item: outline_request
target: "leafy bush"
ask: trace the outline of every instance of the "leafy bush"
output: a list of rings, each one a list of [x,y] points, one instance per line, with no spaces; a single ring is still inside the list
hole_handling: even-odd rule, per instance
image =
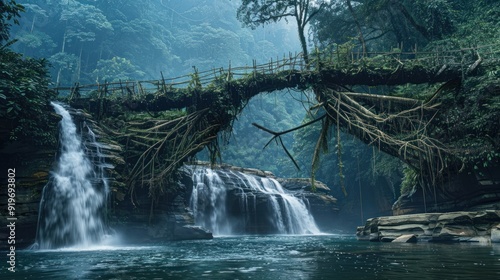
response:
[[[32,142],[36,145],[41,145],[55,143],[55,135],[49,132],[49,128],[55,125],[54,119],[47,116],[47,112],[52,112],[49,102],[57,96],[54,91],[48,89],[49,81],[47,74],[47,61],[43,59],[24,58],[19,54],[13,52],[4,47],[0,48],[0,118],[3,122],[1,127],[6,128],[9,132],[9,140],[14,141],[23,139]]]

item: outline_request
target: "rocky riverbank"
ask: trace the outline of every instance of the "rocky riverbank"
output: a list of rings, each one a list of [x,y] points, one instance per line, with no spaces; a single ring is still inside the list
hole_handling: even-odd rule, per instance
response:
[[[397,242],[401,241],[406,242],[480,242],[484,243],[493,242],[500,242],[500,210],[484,210],[486,211],[466,212],[466,211],[442,213],[432,213],[391,216],[368,219],[365,225],[357,228],[357,239],[364,241]]]

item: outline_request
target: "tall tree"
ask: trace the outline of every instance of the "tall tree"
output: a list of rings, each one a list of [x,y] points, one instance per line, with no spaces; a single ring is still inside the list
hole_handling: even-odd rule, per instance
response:
[[[238,19],[248,26],[254,29],[258,26],[268,24],[292,17],[296,20],[297,28],[305,62],[309,63],[307,45],[305,34],[307,25],[311,20],[323,7],[327,5],[328,1],[324,0],[280,0],[276,1],[264,0],[243,0],[241,5],[237,11],[237,15]]]
[[[430,0],[420,0],[416,1],[404,0],[372,0],[354,1],[338,1],[324,9],[314,18],[311,24],[316,43],[325,46],[336,44],[342,44],[355,38],[359,38],[361,47],[365,49],[385,51],[403,43],[406,51],[411,51],[417,45],[422,48],[432,41],[446,38],[456,30],[457,23],[466,21],[460,18],[460,14],[467,10],[461,7],[460,1],[444,0],[440,1]]]
[[[0,1],[0,42],[9,40],[9,35],[11,24],[10,22],[12,19],[15,24],[19,24],[18,17],[20,16],[20,12],[24,12],[24,8],[22,5],[18,4],[13,0],[8,1]]]

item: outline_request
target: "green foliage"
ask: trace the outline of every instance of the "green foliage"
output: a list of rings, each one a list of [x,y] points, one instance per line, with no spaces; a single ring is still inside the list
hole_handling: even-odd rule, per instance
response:
[[[115,0],[107,1],[86,1],[82,0],[52,1],[24,0],[26,11],[20,21],[21,25],[12,29],[13,37],[20,41],[12,46],[14,50],[29,56],[49,58],[53,66],[50,70],[52,78],[59,86],[70,86],[77,82],[81,84],[92,84],[96,82],[96,73],[100,74],[98,79],[103,80],[103,61],[108,63],[116,57],[126,59],[136,68],[123,75],[132,78],[157,79],[161,71],[166,78],[191,73],[193,65],[202,71],[215,67],[240,66],[250,63],[252,58],[267,60],[279,54],[290,51],[290,40],[282,30],[270,31],[243,29],[234,15],[239,3],[222,0],[200,2],[191,0],[185,1],[158,1],[154,0],[134,1]],[[118,75],[110,73],[108,78],[115,80]],[[284,46],[278,52],[277,45]]]
[[[22,45],[27,48],[34,49],[32,50],[37,49],[42,47],[46,49],[47,52],[51,50],[56,47],[56,45],[52,40],[48,34],[42,32],[36,31],[33,32],[23,32],[19,33],[17,37],[19,46],[20,45]]]
[[[125,58],[119,57],[113,57],[112,59],[106,60],[99,60],[97,64],[97,68],[92,72],[92,76],[95,77],[95,81],[100,83],[105,82],[111,82],[135,80],[139,80],[144,79],[145,73],[139,70],[139,67],[133,65],[131,61]]]
[[[414,18],[418,20],[421,25],[425,26],[425,29],[432,39],[440,39],[447,35],[452,34],[456,29],[456,21],[458,12],[455,7],[457,1],[433,0],[419,0],[417,1],[406,1],[406,5],[408,6],[408,10],[412,11]]]
[[[458,13],[455,1],[447,0],[424,0],[412,1],[400,0],[396,1],[390,0],[369,0],[358,2],[358,5],[353,5],[354,12],[357,16],[367,47],[371,51],[386,51],[394,46],[404,44],[404,51],[412,50],[417,45],[421,48],[430,41],[442,38],[452,33],[456,28],[457,17]],[[325,46],[335,43],[340,44],[354,38],[358,38],[359,34],[356,24],[344,1],[339,1],[321,12],[312,23],[315,36],[319,44]]]
[[[498,121],[500,118],[500,102],[498,80],[495,76],[485,75],[481,77],[470,78],[464,83],[463,88],[460,92],[449,92],[441,97],[440,101],[448,105],[442,111],[437,121],[439,122],[439,130],[434,132],[441,137],[447,139],[457,152],[460,161],[468,167],[478,166],[482,167],[498,161],[500,153],[500,124]]]
[[[59,19],[67,24],[66,37],[69,40],[77,39],[79,42],[94,41],[99,32],[113,31],[112,26],[100,9],[92,5],[79,3],[78,1],[68,1],[68,5],[64,5]]]
[[[413,191],[413,190],[418,184],[420,174],[416,170],[412,168],[407,165],[404,165],[403,172],[404,175],[401,184],[401,191],[400,189],[401,194],[403,194],[407,195]]]
[[[339,68],[344,68],[349,67],[352,65],[352,61],[351,54],[355,46],[354,42],[355,41],[351,40],[339,45],[335,44],[334,57]]]
[[[10,29],[12,25],[11,20],[15,24],[19,24],[18,16],[20,18],[20,13],[24,11],[24,7],[22,5],[18,4],[13,0],[6,0],[0,2],[0,43],[9,40],[10,34]]]
[[[25,59],[19,54],[3,48],[0,52],[0,119],[7,123],[10,130],[9,135],[9,141],[19,141],[23,140],[37,145],[54,144],[56,141],[55,136],[50,129],[54,124],[54,119],[45,115],[52,110],[48,104],[51,99],[55,98],[55,92],[48,89],[49,80],[47,74],[47,61],[43,59],[39,60],[29,58]]]
[[[457,31],[447,38],[445,39],[457,41],[461,47],[466,47],[472,45],[477,45],[498,44],[500,32],[500,22],[498,19],[500,16],[500,2],[489,0],[483,0],[479,1],[458,1],[457,6],[461,8],[458,14],[459,18],[457,21]]]
[[[197,69],[195,68],[194,67],[194,71],[191,75],[190,73],[191,79],[188,85],[188,89],[192,91],[200,91],[202,87]]]

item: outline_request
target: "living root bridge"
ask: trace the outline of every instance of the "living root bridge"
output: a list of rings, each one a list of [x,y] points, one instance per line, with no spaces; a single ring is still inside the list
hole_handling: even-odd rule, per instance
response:
[[[178,166],[205,146],[209,148],[212,156],[218,155],[217,134],[222,131],[230,131],[232,123],[250,99],[258,94],[285,89],[313,90],[319,103],[315,107],[324,109],[323,126],[313,159],[318,159],[319,150],[325,146],[328,132],[334,124],[339,136],[340,127],[369,144],[376,145],[379,149],[402,159],[432,177],[446,166],[443,154],[448,154],[448,147],[432,136],[433,123],[439,104],[437,96],[444,90],[456,88],[460,83],[448,81],[458,81],[468,75],[472,75],[483,66],[498,63],[494,52],[482,56],[476,55],[479,48],[466,50],[473,55],[464,56],[465,50],[450,51],[446,54],[440,53],[418,54],[418,59],[402,59],[401,54],[390,53],[353,60],[353,53],[313,54],[308,65],[299,56],[286,58],[265,64],[243,67],[195,72],[187,76],[152,81],[108,83],[104,85],[78,86],[69,89],[69,102],[73,107],[86,109],[102,120],[128,112],[149,112],[152,120],[139,124],[129,123],[127,133],[122,143],[133,143],[136,152],[130,157],[137,162],[131,173],[129,182],[148,185],[153,198],[164,192],[165,186]],[[423,101],[414,99],[351,92],[347,87],[353,85],[365,85],[369,86],[417,84],[424,83],[446,83],[430,100]],[[168,121],[153,121],[161,112],[180,109],[187,115]],[[269,131],[279,142],[282,132]],[[316,164],[319,160],[313,160],[313,171]],[[293,158],[283,145],[288,155]]]
[[[110,114],[113,110],[112,106],[120,105],[120,110],[137,111],[163,111],[175,109],[189,108],[194,106],[195,110],[212,107],[214,103],[225,100],[226,104],[239,107],[242,102],[246,102],[252,97],[264,92],[270,92],[289,88],[306,89],[313,87],[337,85],[365,85],[369,86],[388,85],[396,85],[430,83],[446,82],[462,76],[461,68],[455,67],[447,67],[444,71],[439,67],[426,68],[420,65],[400,67],[394,69],[366,68],[358,68],[338,69],[325,67],[321,70],[285,70],[272,74],[251,73],[240,79],[232,79],[225,81],[216,80],[207,86],[195,89],[191,88],[161,88],[132,98],[118,97],[89,98],[85,97],[73,98],[70,102],[72,106],[79,108],[85,108],[97,114],[100,109]]]

